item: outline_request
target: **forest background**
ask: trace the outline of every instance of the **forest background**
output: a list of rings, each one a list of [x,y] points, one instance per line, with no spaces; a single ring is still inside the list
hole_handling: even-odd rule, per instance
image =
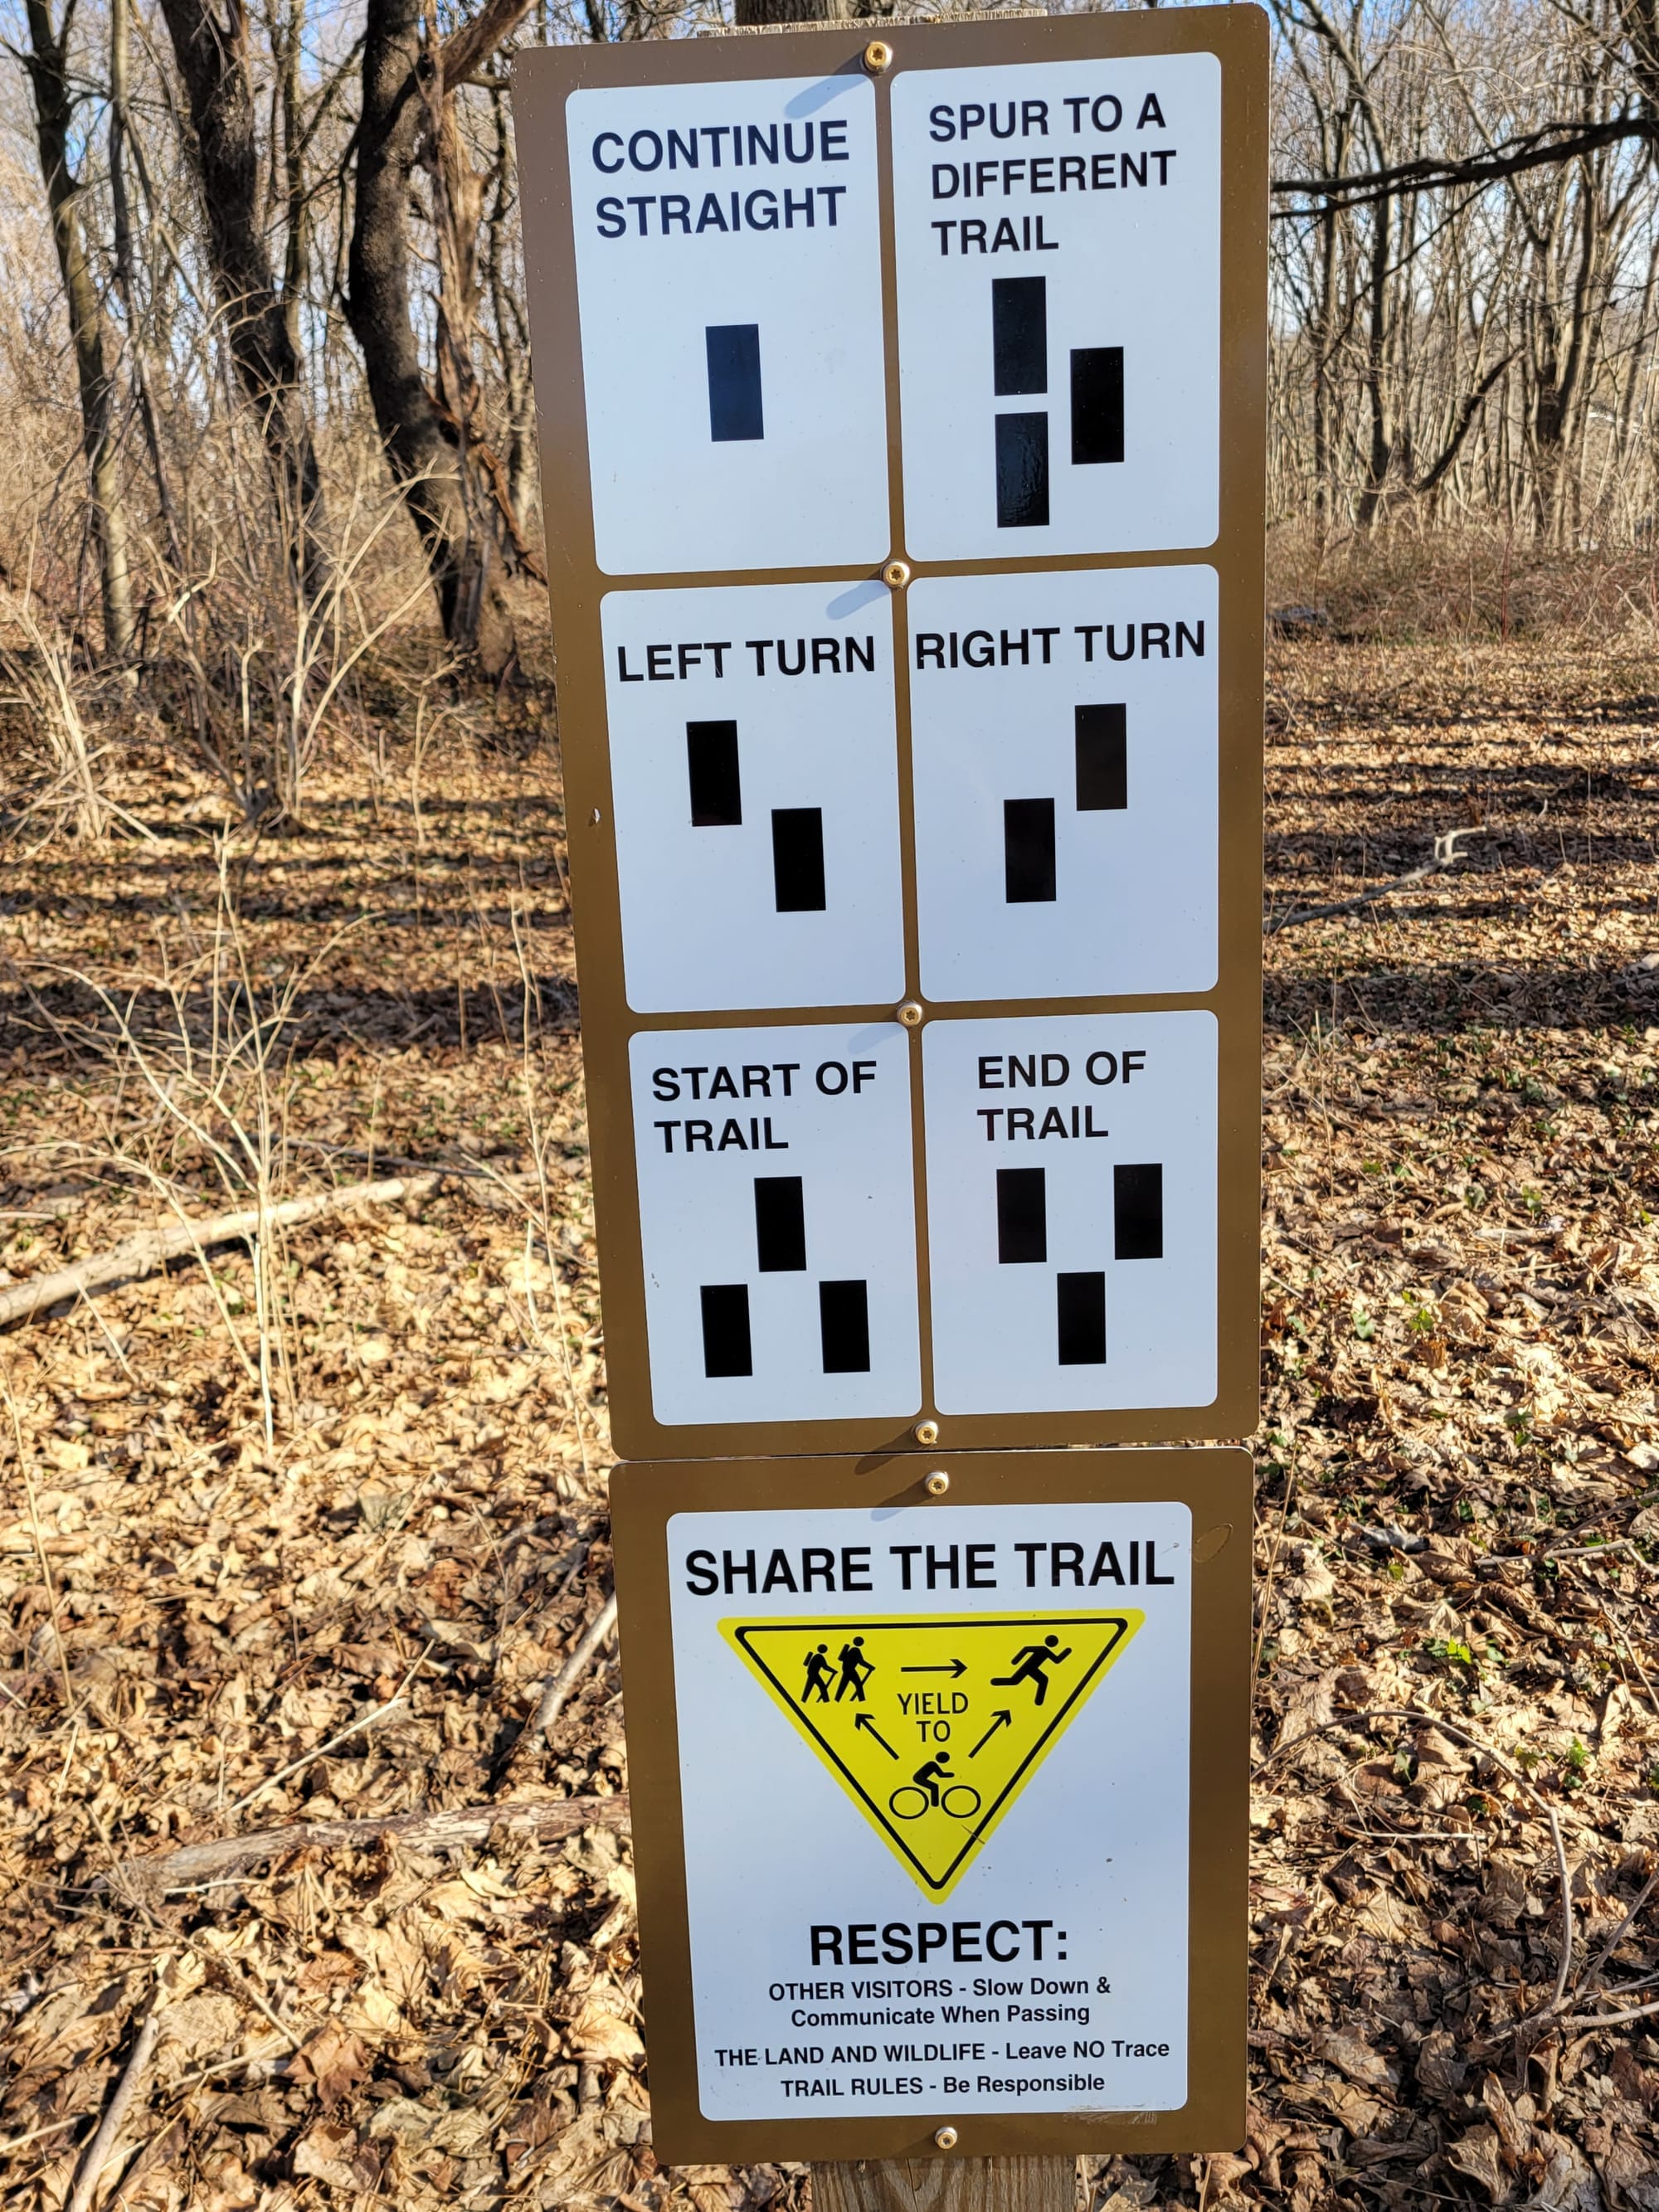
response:
[[[660,2169],[652,2151],[612,1621],[603,1361],[518,221],[520,170],[506,98],[514,49],[544,41],[671,38],[720,27],[716,8],[665,0],[0,0],[0,2187],[23,2209],[620,2205],[625,2212],[801,2206],[803,2167]],[[1659,15],[1652,0],[1281,0],[1274,9],[1265,1131],[1249,2141],[1211,2156],[1085,2162],[1079,2203],[1097,2212],[1288,2203],[1295,2212],[1446,2203],[1659,2212]]]

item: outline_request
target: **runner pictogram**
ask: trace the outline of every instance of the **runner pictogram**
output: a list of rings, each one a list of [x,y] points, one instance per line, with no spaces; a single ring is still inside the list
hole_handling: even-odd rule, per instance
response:
[[[935,1900],[947,1897],[1049,1751],[1143,1623],[1143,1613],[1127,1609],[1104,1613],[932,1616],[721,1621],[720,1633],[812,1747],[919,1885]]]

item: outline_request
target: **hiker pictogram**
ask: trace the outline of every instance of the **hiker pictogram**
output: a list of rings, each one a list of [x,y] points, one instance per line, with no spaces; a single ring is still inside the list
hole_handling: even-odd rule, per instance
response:
[[[993,1678],[993,1686],[1012,1687],[1029,1681],[1034,1687],[1036,1703],[1039,1707],[1045,1703],[1048,1684],[1046,1670],[1051,1665],[1057,1668],[1073,1656],[1071,1650],[1059,1650],[1059,1637],[1051,1632],[1040,1644],[1028,1644],[1015,1654],[1012,1663],[1016,1671],[1007,1676]]]
[[[1127,1609],[1106,1613],[965,1615],[721,1621],[720,1633],[922,1889],[936,1901],[946,1898],[1144,1620],[1141,1612]]]

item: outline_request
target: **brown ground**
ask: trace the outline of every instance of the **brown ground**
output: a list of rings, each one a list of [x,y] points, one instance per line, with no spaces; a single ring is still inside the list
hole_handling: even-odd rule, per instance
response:
[[[684,2204],[714,2212],[801,2197],[801,2171],[657,2170],[650,2148],[626,1836],[603,1824],[550,1844],[502,1832],[471,1850],[307,1849],[182,1892],[120,1871],[180,1844],[303,1820],[615,1794],[626,1782],[618,1677],[602,1659],[544,1747],[518,1741],[539,1689],[608,1594],[604,1387],[555,766],[405,745],[315,785],[303,831],[214,858],[217,801],[191,772],[130,769],[123,791],[149,837],[14,853],[0,907],[0,1289],[146,1224],[426,1166],[404,1197],[216,1256],[57,1310],[0,1336],[0,1725],[6,1750],[0,2001],[12,2014],[0,2092],[0,2172],[9,2205],[58,2207],[159,1991],[161,2032],[104,2179],[106,2208]],[[1659,2212],[1659,2042],[1595,2021],[1659,1994],[1659,1936],[1644,1887],[1659,1861],[1659,1718],[1651,1558],[1658,1558],[1658,777],[1651,666],[1601,648],[1281,646],[1270,688],[1268,915],[1276,922],[1421,864],[1438,832],[1474,827],[1462,866],[1337,918],[1294,921],[1268,939],[1266,1247],[1251,2142],[1240,2156],[1121,2163],[1084,2177],[1097,2205],[1521,2203]],[[1564,1912],[1552,1817],[1568,1875],[1573,1946],[1561,1976]]]

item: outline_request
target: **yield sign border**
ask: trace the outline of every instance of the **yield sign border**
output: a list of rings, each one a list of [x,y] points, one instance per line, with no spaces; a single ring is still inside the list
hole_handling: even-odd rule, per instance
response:
[[[931,1896],[942,1901],[1018,1795],[1031,1767],[1090,1692],[1098,1675],[1139,1625],[1127,1611],[1090,1613],[1060,1611],[1052,1616],[1053,1625],[1064,1628],[1114,1624],[1118,1631],[1069,1692],[999,1793],[967,1832],[961,1850],[938,1881],[927,1872],[883,1810],[748,1639],[752,1635],[795,1633],[820,1626],[842,1629],[854,1625],[847,1616],[821,1622],[802,1620],[723,1623],[763,1677],[791,1720],[805,1732],[872,1817],[880,1832]],[[1004,1619],[998,1615],[972,1613],[948,1616],[915,1615],[860,1616],[857,1626],[866,1628],[936,1629],[1006,1627],[1019,1632],[1049,1622],[1048,1615],[1025,1613]]]

